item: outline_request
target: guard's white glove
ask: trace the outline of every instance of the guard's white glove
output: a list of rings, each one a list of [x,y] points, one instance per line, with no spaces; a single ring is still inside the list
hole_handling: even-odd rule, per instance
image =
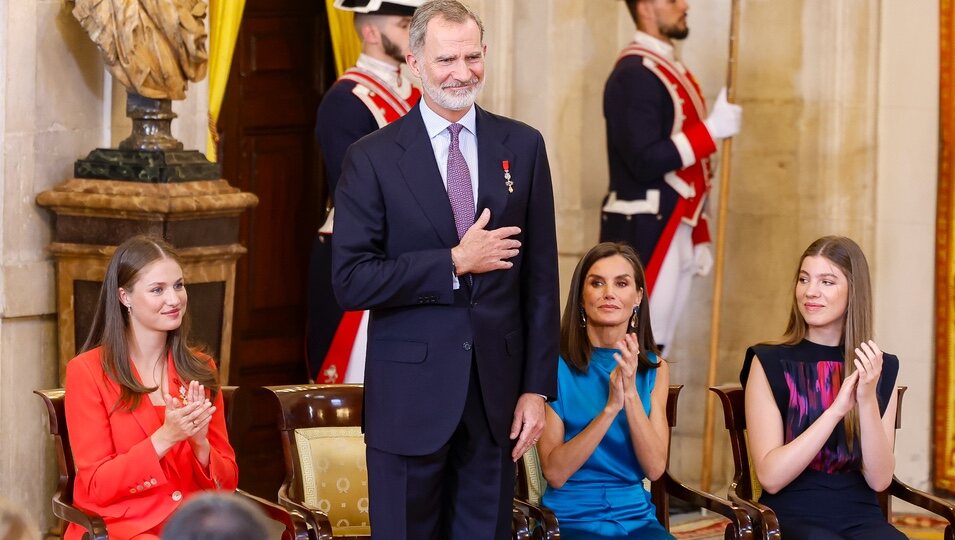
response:
[[[724,87],[720,92],[709,116],[704,123],[710,135],[714,140],[718,140],[734,136],[739,133],[741,124],[742,109],[739,105],[728,103],[726,96],[726,88]]]
[[[708,243],[703,243],[693,246],[694,266],[695,274],[699,276],[705,276],[709,274],[712,268],[714,260]]]

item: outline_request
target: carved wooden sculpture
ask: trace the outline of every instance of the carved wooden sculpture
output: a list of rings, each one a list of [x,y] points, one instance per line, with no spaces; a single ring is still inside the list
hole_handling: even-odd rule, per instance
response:
[[[167,99],[184,100],[187,81],[200,81],[206,74],[208,56],[206,48],[207,34],[204,23],[208,5],[202,0],[75,0],[73,14],[102,52],[106,63],[113,77],[127,88],[129,92],[157,100]]]

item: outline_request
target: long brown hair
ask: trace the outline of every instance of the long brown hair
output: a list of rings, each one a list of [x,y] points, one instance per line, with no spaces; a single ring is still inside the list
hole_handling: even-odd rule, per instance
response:
[[[855,371],[854,349],[864,342],[872,338],[872,292],[869,268],[865,255],[857,243],[847,237],[835,236],[825,236],[814,241],[804,252],[799,260],[793,281],[793,292],[798,282],[802,263],[807,257],[822,256],[840,269],[847,279],[848,302],[844,320],[842,340],[844,363],[842,374],[843,380]],[[787,345],[796,345],[806,338],[808,333],[808,326],[799,308],[798,301],[793,293],[790,315],[785,333],[777,343]],[[848,448],[851,452],[859,431],[858,411],[854,409],[846,415],[844,422],[847,438]]]
[[[120,386],[122,392],[113,410],[124,407],[131,411],[138,406],[143,395],[153,392],[158,388],[144,386],[133,376],[128,350],[129,315],[119,297],[119,288],[131,291],[145,268],[159,259],[171,259],[181,266],[178,256],[172,247],[157,237],[140,235],[132,237],[117,247],[108,265],[97,303],[89,335],[83,347],[83,352],[101,346],[101,364],[106,375]],[[205,360],[199,358],[188,345],[188,338],[190,325],[189,310],[185,309],[180,327],[168,332],[163,357],[171,351],[176,371],[182,379],[198,381],[211,391],[214,398],[219,388],[216,373]]]
[[[593,348],[587,333],[586,322],[583,317],[582,297],[585,279],[593,265],[598,261],[605,258],[618,255],[627,260],[634,269],[634,284],[638,290],[644,291],[644,299],[639,310],[636,328],[628,328],[628,332],[636,333],[640,349],[638,359],[638,369],[642,370],[658,368],[659,364],[651,361],[647,355],[649,351],[659,356],[659,350],[653,338],[649,310],[649,298],[646,292],[646,282],[644,270],[638,256],[632,247],[624,243],[604,242],[593,247],[581,258],[575,269],[561,323],[560,353],[567,363],[579,371],[587,372]]]

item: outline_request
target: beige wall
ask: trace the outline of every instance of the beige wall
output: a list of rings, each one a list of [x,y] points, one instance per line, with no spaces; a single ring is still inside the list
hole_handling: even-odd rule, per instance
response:
[[[55,483],[55,464],[41,401],[30,390],[56,386],[53,270],[45,250],[50,238],[50,220],[46,212],[32,204],[36,193],[51,187],[70,173],[72,160],[87,150],[88,141],[100,141],[102,78],[98,70],[87,68],[98,65],[97,55],[92,45],[87,43],[58,0],[3,3],[7,15],[0,18],[0,59],[4,63],[0,79],[4,86],[0,102],[3,202],[0,218],[0,374],[0,440],[4,440],[0,460],[0,496],[8,497],[30,509],[43,526],[50,525],[49,495]]]
[[[939,29],[935,21],[939,8],[939,0],[913,0],[902,3],[891,0],[882,0],[878,121],[878,170],[876,178],[874,280],[876,308],[876,335],[885,348],[898,354],[901,362],[900,383],[910,386],[904,400],[902,429],[896,442],[897,475],[923,490],[930,488],[932,408],[934,373],[934,323],[933,314],[934,256],[938,145],[938,81]]]
[[[31,510],[39,525],[47,529],[52,523],[49,498],[56,483],[56,467],[44,408],[32,389],[57,387],[54,268],[46,249],[52,234],[51,214],[34,203],[36,195],[70,177],[74,161],[96,147],[114,143],[128,135],[129,123],[124,118],[125,98],[121,90],[116,91],[101,62],[99,52],[70,13],[64,0],[0,1],[0,186],[0,334],[0,497],[9,498]],[[183,118],[172,129],[188,147],[204,150],[207,107],[203,85],[175,108]]]

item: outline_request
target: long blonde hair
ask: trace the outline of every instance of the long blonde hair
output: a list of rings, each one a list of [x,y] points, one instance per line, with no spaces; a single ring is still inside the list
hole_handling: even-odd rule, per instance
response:
[[[793,283],[793,291],[798,282],[802,263],[807,257],[822,256],[840,269],[846,277],[847,281],[848,302],[844,320],[841,344],[843,348],[844,364],[842,372],[843,381],[855,371],[854,349],[864,342],[872,338],[872,292],[869,268],[866,258],[858,244],[847,237],[835,236],[826,236],[816,240],[804,251],[797,266]],[[808,326],[799,309],[798,301],[794,294],[789,319],[784,336],[776,343],[795,346],[807,337]],[[851,453],[859,431],[859,423],[857,409],[852,409],[844,419],[848,448]]]

